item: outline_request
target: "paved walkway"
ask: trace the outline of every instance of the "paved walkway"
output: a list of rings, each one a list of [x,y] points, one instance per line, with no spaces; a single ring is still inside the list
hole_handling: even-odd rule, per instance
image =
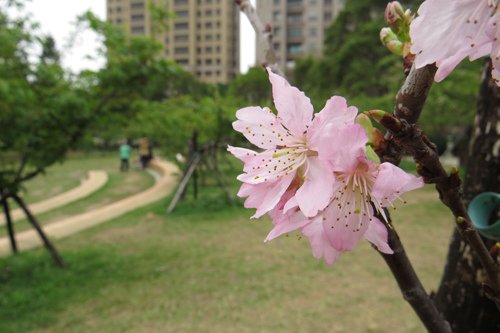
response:
[[[40,214],[65,205],[71,202],[84,198],[104,186],[108,180],[108,176],[105,171],[93,170],[88,172],[88,177],[81,181],[80,185],[68,191],[55,196],[46,200],[28,205],[33,214]],[[11,210],[11,219],[14,221],[25,218],[24,212],[20,209]],[[4,226],[6,222],[4,214],[0,214],[0,226]]]
[[[50,239],[60,239],[88,228],[98,225],[136,209],[154,202],[168,195],[174,188],[176,184],[176,179],[170,175],[178,170],[174,164],[157,159],[151,162],[150,167],[162,174],[162,178],[152,187],[144,191],[92,211],[69,217],[63,220],[48,224],[42,227]],[[27,250],[42,245],[39,237],[35,230],[28,230],[16,234],[17,245],[20,250]],[[11,253],[9,238],[5,237],[0,239],[0,256],[5,256]]]

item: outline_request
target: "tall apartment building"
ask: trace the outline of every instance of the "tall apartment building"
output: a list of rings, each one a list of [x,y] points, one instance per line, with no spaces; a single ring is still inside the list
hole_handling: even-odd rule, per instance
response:
[[[344,4],[344,0],[257,0],[257,12],[264,23],[269,23],[273,28],[273,39],[278,63],[282,70],[293,67],[295,63],[295,59],[306,55],[321,56],[324,38],[325,29],[332,23],[342,9]],[[260,59],[259,55],[263,52],[260,45],[257,41],[256,51],[257,59]]]
[[[232,79],[239,71],[239,11],[233,0],[107,0],[107,17],[109,21],[115,24],[124,26],[131,35],[140,35],[153,36],[164,45],[164,56],[183,66],[201,80],[212,83],[225,83]],[[165,6],[172,15],[168,24],[169,28],[159,34],[154,32],[154,23],[147,5],[148,2],[153,2],[158,6]]]

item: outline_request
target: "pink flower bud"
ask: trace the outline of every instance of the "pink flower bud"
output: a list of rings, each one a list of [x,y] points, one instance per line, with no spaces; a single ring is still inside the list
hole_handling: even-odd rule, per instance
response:
[[[401,5],[398,1],[393,1],[388,3],[385,10],[385,19],[388,24],[392,27],[392,26],[396,26],[400,21],[405,20],[405,13],[403,8]]]

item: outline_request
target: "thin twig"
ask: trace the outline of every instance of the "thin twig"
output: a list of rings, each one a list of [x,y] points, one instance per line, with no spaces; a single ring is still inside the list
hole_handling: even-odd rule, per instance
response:
[[[285,77],[278,64],[274,48],[272,29],[269,23],[264,25],[257,13],[255,8],[249,0],[235,0],[235,2],[239,7],[241,12],[243,12],[249,20],[256,34],[256,38],[263,51],[259,56],[263,59],[257,59],[263,66],[270,67],[272,71],[281,76]]]

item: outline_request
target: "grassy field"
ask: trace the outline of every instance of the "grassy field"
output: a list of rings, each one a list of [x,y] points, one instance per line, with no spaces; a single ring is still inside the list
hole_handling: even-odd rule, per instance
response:
[[[46,224],[74,215],[98,208],[146,189],[152,186],[154,182],[153,177],[145,171],[138,168],[131,167],[128,173],[119,172],[119,161],[115,153],[94,153],[92,154],[80,154],[70,157],[62,164],[57,164],[48,169],[46,174],[36,178],[26,184],[26,188],[23,194],[27,202],[36,202],[64,192],[79,185],[81,179],[85,178],[89,170],[104,170],[108,175],[108,182],[97,191],[82,199],[36,216],[41,224]],[[22,231],[32,227],[26,220],[15,221],[15,231]],[[0,236],[5,236],[7,232],[5,227],[0,227]]]
[[[166,200],[55,243],[69,265],[64,271],[53,266],[47,253],[41,249],[0,260],[0,332],[70,332],[138,332],[356,332],[424,332],[423,328],[409,306],[404,301],[381,257],[365,242],[354,251],[346,254],[333,266],[328,266],[312,257],[308,242],[293,235],[265,244],[263,240],[270,228],[270,220],[249,221],[250,211],[226,205],[223,192],[210,187],[201,190],[201,198],[195,203],[189,195],[172,215],[165,215]],[[393,215],[398,230],[425,287],[430,290],[437,286],[444,262],[452,223],[448,212],[437,202],[437,196],[431,188],[425,188],[407,196],[408,204],[398,208]]]

